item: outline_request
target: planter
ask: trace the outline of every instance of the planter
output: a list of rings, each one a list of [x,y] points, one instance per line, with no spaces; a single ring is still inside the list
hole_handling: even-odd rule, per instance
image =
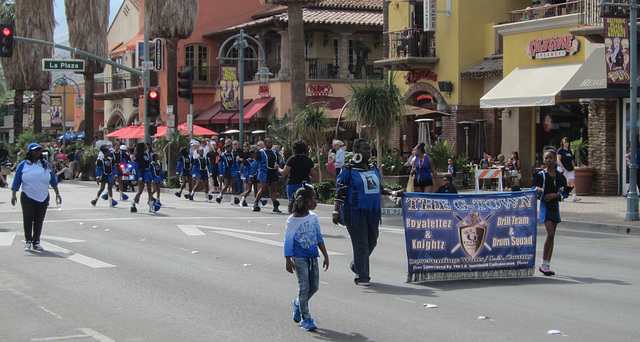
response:
[[[574,171],[575,175],[574,185],[575,185],[574,191],[576,195],[581,196],[591,195],[591,192],[593,177],[595,173],[595,168],[591,167],[576,167]]]

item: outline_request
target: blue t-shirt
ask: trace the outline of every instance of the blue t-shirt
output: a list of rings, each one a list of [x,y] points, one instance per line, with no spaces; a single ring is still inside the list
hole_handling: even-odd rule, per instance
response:
[[[284,257],[292,257],[315,258],[319,256],[317,244],[324,242],[321,232],[318,218],[316,214],[310,211],[308,215],[304,217],[295,217],[292,215],[287,219],[286,223],[284,247]]]

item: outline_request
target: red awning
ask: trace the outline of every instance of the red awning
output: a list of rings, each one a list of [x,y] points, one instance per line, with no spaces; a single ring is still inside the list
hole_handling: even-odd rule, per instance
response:
[[[253,101],[244,108],[244,123],[249,123],[251,117],[257,113],[258,111],[271,102],[274,98],[272,97],[268,97],[266,98],[261,98],[253,100]]]
[[[134,37],[125,44],[128,51],[129,50],[134,50],[136,49],[136,45],[138,41],[144,41],[144,34],[138,34],[138,35]]]
[[[219,101],[215,102],[212,106],[208,108],[194,119],[194,124],[202,125],[206,125],[210,123],[211,118],[213,117],[220,112],[221,108],[221,102]]]
[[[223,112],[220,112],[212,118],[209,122],[213,124],[227,124],[232,117],[238,113],[239,112],[231,112],[227,113]],[[245,98],[244,103],[245,113],[247,105],[254,99],[246,99]],[[238,121],[238,119],[235,120]]]

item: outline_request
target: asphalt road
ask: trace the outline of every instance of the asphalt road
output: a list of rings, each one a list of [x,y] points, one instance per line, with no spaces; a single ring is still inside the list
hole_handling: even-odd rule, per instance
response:
[[[372,257],[372,287],[355,286],[348,265],[351,258],[351,248],[346,229],[328,222],[332,208],[323,205],[317,209],[330,258],[330,269],[320,275],[320,291],[310,300],[310,311],[319,328],[315,333],[303,331],[292,320],[291,301],[297,294],[296,277],[285,271],[282,244],[286,214],[272,214],[269,206],[259,213],[229,204],[227,197],[221,205],[203,202],[202,194],[193,203],[164,193],[162,210],[156,214],[148,214],[143,205],[137,214],[128,213],[128,201],[111,210],[102,199],[95,208],[88,203],[98,189],[89,184],[63,183],[61,189],[64,201],[61,212],[51,208],[47,214],[42,241],[45,252],[25,252],[20,208],[9,205],[10,191],[0,190],[0,341],[406,341],[541,341],[555,339],[582,341],[636,341],[640,333],[640,276],[637,271],[640,254],[639,237],[559,229],[552,267],[559,274],[554,277],[537,276],[519,279],[467,280],[406,284],[406,250],[400,217],[385,217],[377,248]],[[563,334],[548,335],[552,329]],[[438,308],[427,308],[424,304],[434,304]]]

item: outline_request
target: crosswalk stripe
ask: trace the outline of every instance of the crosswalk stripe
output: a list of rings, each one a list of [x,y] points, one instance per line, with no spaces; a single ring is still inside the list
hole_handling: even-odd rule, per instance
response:
[[[239,238],[247,240],[275,246],[281,247],[285,246],[283,242],[271,240],[253,236],[250,236],[229,231],[213,231],[218,234]],[[328,251],[328,255],[344,255],[344,253]]]
[[[0,246],[11,246],[16,235],[15,233],[9,232],[0,232]]]
[[[47,251],[62,257],[89,267],[98,268],[117,267],[111,264],[94,259],[68,250],[50,243],[45,242],[41,242],[46,251]]]

